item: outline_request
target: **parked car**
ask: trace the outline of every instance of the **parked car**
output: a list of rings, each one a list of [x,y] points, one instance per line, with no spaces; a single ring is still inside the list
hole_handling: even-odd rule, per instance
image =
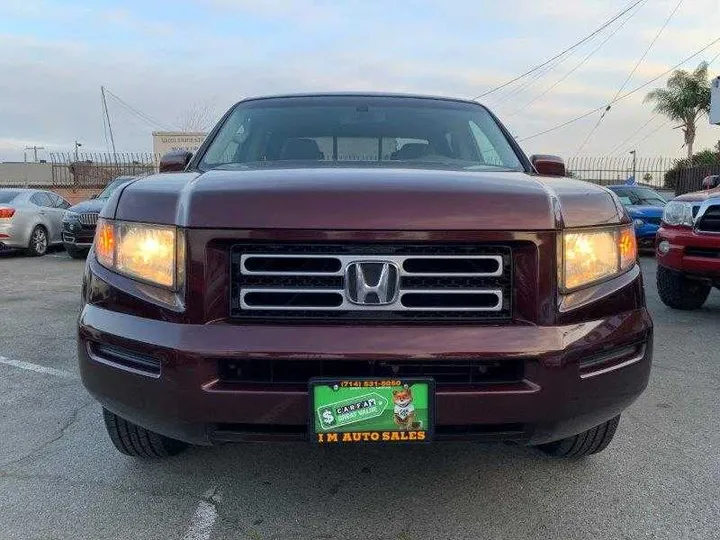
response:
[[[682,195],[669,202],[665,208],[660,229],[657,236],[657,285],[660,298],[668,306],[675,309],[686,310],[698,309],[705,303],[713,287],[720,287],[720,188],[711,189]]]
[[[62,220],[63,231],[62,235],[64,247],[70,257],[77,259],[84,258],[92,245],[99,213],[114,191],[137,177],[131,176],[120,176],[111,181],[101,193],[92,199],[79,203],[67,209]]]
[[[567,178],[561,158],[543,155],[527,158],[508,131],[486,108],[473,101],[380,94],[319,94],[242,100],[227,113],[196,153],[178,152],[162,158],[159,175],[140,179],[115,192],[102,210],[84,278],[78,352],[83,384],[103,406],[106,429],[118,451],[136,457],[158,457],[178,453],[189,443],[205,445],[228,441],[308,440],[318,444],[420,442],[461,438],[522,441],[557,456],[584,456],[603,450],[613,438],[621,414],[646,388],[651,365],[653,325],[646,307],[632,221],[604,188]]]
[[[660,225],[664,207],[667,202],[663,196],[651,188],[626,185],[610,185],[609,189],[615,192],[633,220],[638,244],[641,249],[655,249],[655,238]]]
[[[40,256],[45,254],[49,246],[61,243],[62,216],[64,212],[70,205],[67,201],[58,195],[49,191],[30,189],[0,188],[0,249],[25,249],[29,255]]]
[[[720,186],[720,175],[709,175],[704,178],[702,182],[702,189],[712,189]]]

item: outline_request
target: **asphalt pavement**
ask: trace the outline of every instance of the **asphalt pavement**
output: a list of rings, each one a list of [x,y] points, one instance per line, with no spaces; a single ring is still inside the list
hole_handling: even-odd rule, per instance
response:
[[[554,460],[531,448],[501,444],[446,443],[419,447],[319,448],[308,444],[238,445],[194,449],[168,461],[140,462],[116,453],[105,433],[99,408],[79,384],[75,347],[75,325],[80,306],[80,285],[83,263],[58,252],[39,259],[0,253],[0,539],[328,539],[342,538],[414,540],[419,539],[720,539],[720,293],[714,291],[704,309],[694,312],[674,312],[660,304],[655,287],[655,263],[650,257],[642,260],[649,306],[656,325],[654,365],[649,389],[623,416],[614,441],[604,453],[577,461]]]

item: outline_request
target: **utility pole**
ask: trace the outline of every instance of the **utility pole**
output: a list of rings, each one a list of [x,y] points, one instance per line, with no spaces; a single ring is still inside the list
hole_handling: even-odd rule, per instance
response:
[[[35,146],[31,146],[25,147],[24,151],[25,150],[33,150],[34,156],[34,162],[38,162],[38,153],[37,155],[38,150],[44,150],[45,148],[46,147],[39,146],[33,145]]]
[[[633,157],[632,173],[633,183],[637,184],[637,179],[635,178],[636,174],[636,167],[637,159],[636,150],[633,150],[629,152]]]
[[[102,104],[105,117],[106,117],[109,133],[113,154],[114,155],[116,154],[116,150],[115,146],[114,137],[110,120],[106,99],[105,90],[104,86],[101,86]]]

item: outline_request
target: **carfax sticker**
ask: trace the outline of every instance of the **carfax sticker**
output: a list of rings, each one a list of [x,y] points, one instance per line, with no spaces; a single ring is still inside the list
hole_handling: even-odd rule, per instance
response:
[[[424,442],[429,440],[432,432],[433,410],[433,385],[431,380],[353,380],[332,381],[320,380],[311,381],[310,388],[313,419],[313,430],[317,443],[392,442]]]

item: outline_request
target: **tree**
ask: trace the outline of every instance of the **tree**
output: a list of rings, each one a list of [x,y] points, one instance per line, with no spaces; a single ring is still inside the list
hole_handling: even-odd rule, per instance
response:
[[[652,181],[653,177],[651,173],[650,172],[646,172],[643,176],[643,180],[645,183],[649,183]]]
[[[696,135],[696,121],[704,114],[709,114],[710,106],[710,83],[708,77],[708,62],[702,62],[692,73],[685,70],[677,70],[671,75],[666,84],[666,88],[659,88],[652,91],[647,94],[644,101],[654,103],[655,112],[662,114],[674,121],[681,122],[676,128],[682,128],[684,136],[684,145],[687,150],[687,157],[691,162],[693,154],[693,146]]]
[[[179,130],[185,132],[206,132],[210,130],[214,124],[212,108],[208,103],[202,104],[194,103],[187,109],[178,122]]]

